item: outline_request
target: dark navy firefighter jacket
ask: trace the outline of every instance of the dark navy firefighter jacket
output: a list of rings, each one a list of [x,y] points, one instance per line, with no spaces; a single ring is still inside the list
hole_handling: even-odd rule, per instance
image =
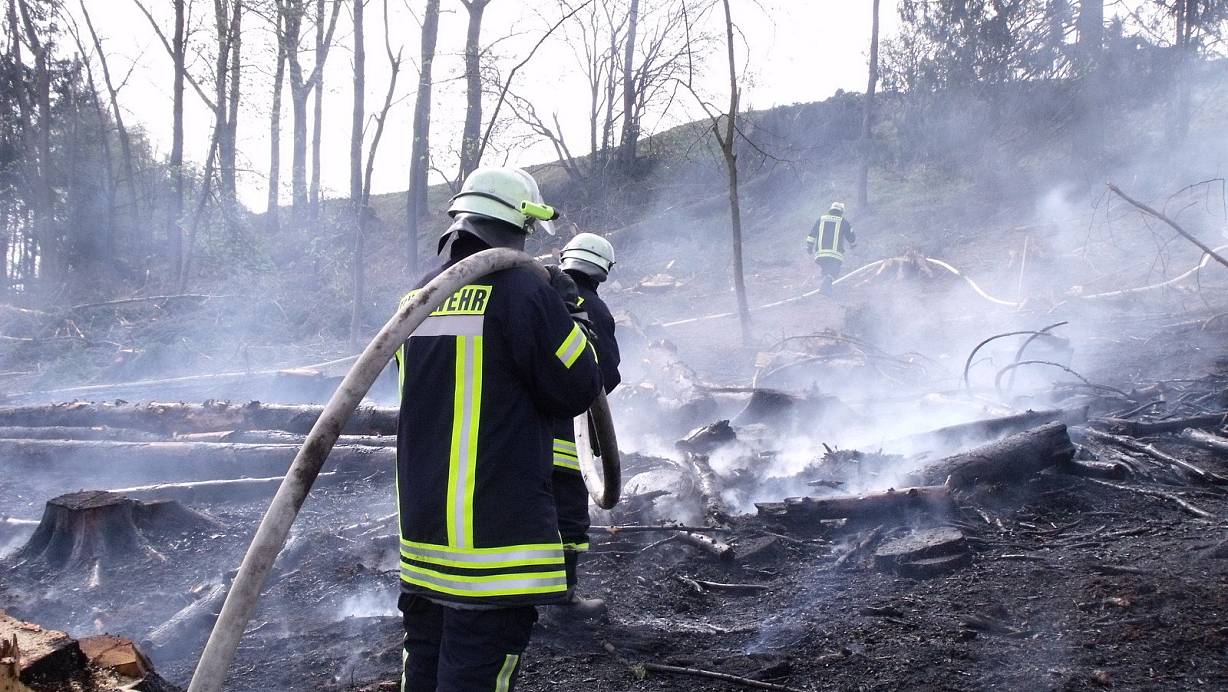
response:
[[[397,470],[402,588],[438,601],[507,606],[551,603],[561,600],[567,588],[562,547],[551,488],[553,421],[583,414],[601,389],[601,378],[593,348],[547,281],[525,268],[496,272],[460,289],[433,312],[397,352],[401,386]],[[459,258],[420,281],[421,286]]]
[[[597,284],[590,278],[578,272],[569,272],[577,286],[580,299],[579,307],[586,311],[592,327],[598,361],[606,394],[610,393],[622,381],[619,371],[620,355],[615,336],[615,323],[608,307],[596,292]],[[553,457],[555,467],[560,470],[580,473],[572,418],[563,418],[556,423]]]

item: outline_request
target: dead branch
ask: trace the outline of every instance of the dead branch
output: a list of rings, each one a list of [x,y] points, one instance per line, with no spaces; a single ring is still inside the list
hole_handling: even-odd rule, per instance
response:
[[[1101,480],[1086,478],[1085,481],[1119,490],[1138,493],[1164,499],[1177,505],[1182,509],[1195,516],[1207,519],[1219,519],[1217,515],[1197,507],[1179,497],[1174,494],[1155,489],[1128,486]]]
[[[840,569],[851,563],[855,559],[866,554],[874,548],[881,540],[884,534],[884,525],[880,525],[865,533],[849,550],[839,557],[832,566],[832,569]]]
[[[724,673],[694,668],[675,666],[648,662],[641,664],[643,668],[649,671],[702,677],[759,689],[774,690],[781,692],[803,692],[798,689],[776,684]]]
[[[1183,472],[1184,475],[1208,485],[1223,485],[1228,484],[1228,478],[1207,471],[1191,463],[1168,454],[1158,449],[1152,445],[1140,442],[1132,438],[1115,435],[1092,429],[1088,429],[1086,433],[1091,439],[1114,444],[1137,453],[1147,455]]]
[[[1029,335],[1033,338],[1046,333],[1053,329],[1068,323],[1067,321],[1062,321],[1042,328],[1039,330],[1028,330],[1008,332],[991,336],[977,344],[972,350],[966,360],[963,372],[963,382],[965,390],[970,388],[969,371],[976,353],[983,347],[989,343],[995,340],[1012,336],[1025,335]]]
[[[1001,387],[1001,379],[1003,375],[1025,365],[1046,365],[1059,368],[1074,376],[1090,387],[1110,391],[1118,394],[1127,399],[1131,398],[1129,394],[1119,389],[1105,385],[1095,384],[1083,376],[1066,366],[1055,362],[1042,360],[1028,360],[1015,362],[1001,369],[995,377],[994,385],[999,397],[1003,395]]]
[[[1188,428],[1181,433],[1181,438],[1199,447],[1223,454],[1228,454],[1228,438],[1194,429]]]
[[[692,532],[697,533],[730,531],[731,529],[720,527],[700,527],[680,525],[645,526],[639,525],[627,525],[625,526],[590,526],[588,531],[615,535],[622,533],[655,532]]]
[[[1120,190],[1116,185],[1109,183],[1108,188],[1130,204],[1164,222],[1175,230],[1181,235],[1201,249],[1205,254],[1213,258],[1228,268],[1228,260],[1217,253],[1211,248],[1203,243],[1167,216],[1145,204],[1130,197]]]
[[[1170,419],[1154,421],[1137,421],[1106,417],[1091,421],[1091,425],[1109,428],[1113,433],[1128,435],[1134,437],[1141,437],[1163,433],[1180,431],[1189,428],[1219,427],[1228,424],[1228,412],[1199,415],[1191,417]]]

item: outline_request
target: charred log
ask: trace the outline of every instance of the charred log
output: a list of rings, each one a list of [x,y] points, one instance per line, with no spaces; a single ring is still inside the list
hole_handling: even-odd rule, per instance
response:
[[[84,473],[97,474],[101,464],[115,478],[129,477],[158,482],[187,481],[205,478],[278,475],[285,472],[299,449],[298,445],[225,444],[198,442],[136,442],[64,440],[0,440],[0,472],[12,473],[24,468],[53,469],[61,473],[79,470]],[[349,470],[391,469],[391,460],[395,459],[395,449],[390,447],[340,446],[333,449],[329,459],[339,468]]]
[[[949,426],[894,441],[885,445],[890,448],[903,446],[912,449],[933,449],[959,447],[963,445],[979,443],[998,438],[1004,435],[1025,431],[1047,423],[1060,422],[1069,425],[1078,425],[1087,421],[1088,407],[1075,409],[1058,409],[1026,412],[1015,415]]]
[[[1069,462],[1073,457],[1075,448],[1069,437],[1065,424],[1055,422],[1002,439],[944,459],[923,469],[914,476],[917,481],[928,485],[945,484],[953,488],[967,488],[977,483],[991,483],[1025,478],[1055,464]]]
[[[1189,428],[1216,428],[1228,424],[1228,413],[1214,413],[1182,418],[1153,421],[1139,421],[1108,417],[1096,419],[1090,422],[1097,427],[1105,429],[1113,433],[1139,437],[1171,432],[1176,432]]]
[[[785,515],[792,517],[814,519],[835,519],[848,518],[865,519],[895,516],[912,512],[922,512],[937,515],[946,514],[954,508],[948,488],[941,486],[929,486],[898,489],[891,489],[886,492],[852,496],[787,498],[784,503],[763,503],[757,505],[760,515],[776,516]]]
[[[1222,454],[1228,454],[1228,438],[1191,428],[1186,428],[1181,435],[1182,439],[1202,448]]]
[[[29,427],[61,426],[78,428],[105,426],[140,430],[168,435],[180,433],[243,430],[280,430],[306,435],[322,411],[323,406],[263,404],[259,402],[240,404],[213,401],[202,404],[168,403],[129,404],[124,402],[110,403],[78,402],[60,404],[0,408],[0,427],[22,426]],[[364,406],[357,409],[344,430],[344,434],[371,435],[396,435],[398,413],[396,409]]]

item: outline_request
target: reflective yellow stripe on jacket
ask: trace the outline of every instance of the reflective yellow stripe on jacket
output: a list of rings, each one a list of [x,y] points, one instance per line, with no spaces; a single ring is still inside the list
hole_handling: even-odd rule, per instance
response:
[[[580,472],[576,443],[571,441],[555,438],[553,442],[553,460],[554,466]]]

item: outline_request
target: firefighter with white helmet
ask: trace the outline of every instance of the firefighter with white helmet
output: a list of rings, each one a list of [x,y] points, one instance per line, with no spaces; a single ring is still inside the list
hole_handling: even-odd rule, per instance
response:
[[[820,269],[823,292],[829,294],[833,282],[840,274],[846,249],[855,246],[856,238],[850,222],[844,218],[845,205],[838,201],[832,203],[828,212],[820,217],[807,235],[806,246],[811,257]]]
[[[567,306],[553,284],[531,269],[518,267],[488,274],[447,298],[396,351],[401,394],[397,447],[397,482],[401,591],[399,603],[405,629],[402,690],[513,690],[537,615],[535,606],[568,601],[571,593],[565,571],[566,562],[551,485],[555,422],[585,413],[601,390],[601,374],[585,328],[575,318],[578,308]],[[528,233],[558,215],[542,201],[536,182],[526,172],[511,168],[479,168],[469,176],[447,210],[454,222],[439,239],[442,266],[422,279],[419,289],[448,267],[490,247],[523,250]]]
[[[552,483],[563,543],[570,597],[568,603],[572,607],[567,611],[581,617],[592,618],[604,614],[605,606],[601,599],[580,597],[577,591],[577,565],[579,554],[587,550],[590,519],[588,511],[588,494],[580,470],[572,419],[562,419],[557,424],[555,430]],[[615,262],[612,244],[603,237],[590,233],[580,233],[571,239],[561,251],[559,269],[574,281],[578,292],[577,304],[586,315],[597,354],[605,391],[609,394],[621,381],[619,371],[620,356],[615,336],[615,323],[609,309],[597,292],[599,284],[606,281]]]

